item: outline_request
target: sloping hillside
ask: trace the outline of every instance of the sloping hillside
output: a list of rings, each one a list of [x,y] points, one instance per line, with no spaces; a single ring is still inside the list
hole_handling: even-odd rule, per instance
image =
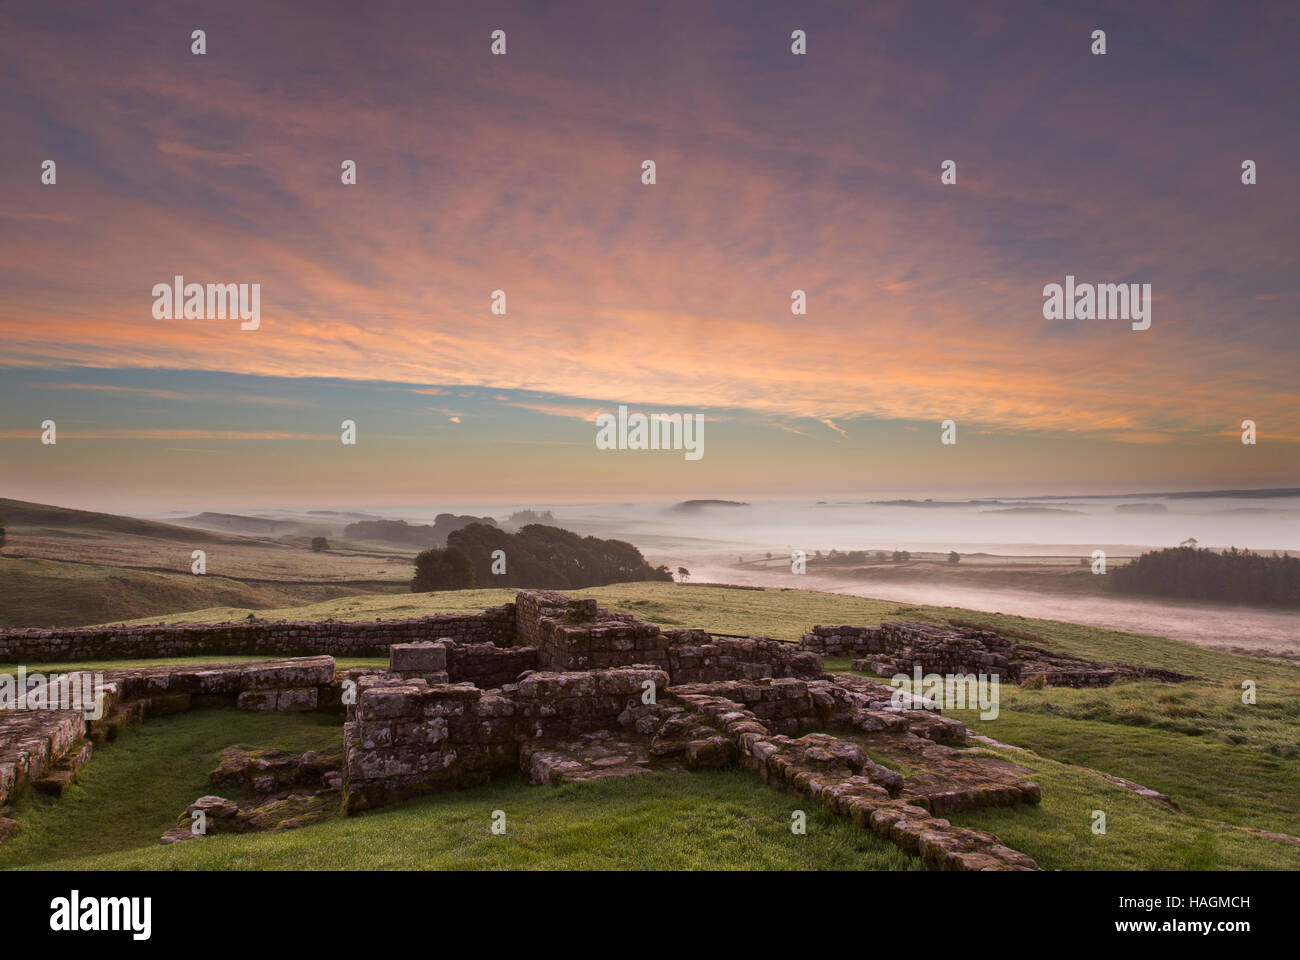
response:
[[[174,541],[218,543],[232,543],[238,541],[228,537],[180,526],[129,517],[0,498],[0,514],[10,535],[17,533],[36,534],[40,532],[74,533],[78,531],[94,531],[125,534]]]
[[[220,576],[197,576],[187,573],[170,573],[93,564],[0,556],[0,627],[77,626],[143,617],[155,621],[186,611],[212,607],[234,606],[252,610],[308,604],[349,596],[376,598],[375,592],[409,592],[405,583],[396,583],[389,589],[378,583],[362,587],[355,584],[247,582]]]

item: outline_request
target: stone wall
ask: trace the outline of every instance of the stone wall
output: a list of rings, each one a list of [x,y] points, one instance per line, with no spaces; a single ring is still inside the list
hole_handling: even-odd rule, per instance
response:
[[[991,631],[914,621],[887,622],[874,627],[816,626],[802,638],[801,648],[829,657],[853,657],[852,669],[887,675],[901,673],[912,675],[918,668],[923,674],[996,676],[1003,681],[1019,683],[1036,680],[1050,686],[1095,687],[1108,685],[1123,677],[1176,682],[1193,678],[1172,671],[1121,664],[1105,664],[1020,643]]]
[[[539,651],[536,647],[521,646],[502,648],[490,643],[461,644],[452,642],[448,646],[448,670],[451,683],[470,682],[484,689],[497,687],[516,681],[523,672],[539,669]]]
[[[340,705],[339,687],[335,679],[335,662],[330,656],[269,661],[164,666],[98,671],[90,675],[94,691],[84,710],[57,710],[27,705],[41,703],[49,697],[31,691],[17,708],[0,709],[0,808],[31,784],[46,792],[62,793],[80,767],[90,758],[92,743],[114,738],[123,726],[151,717],[202,707],[237,707],[248,710],[308,711]],[[91,672],[78,670],[69,676],[82,678]]]
[[[822,673],[822,656],[791,644],[760,637],[742,639],[714,637],[701,630],[665,630],[663,635],[668,641],[668,669],[674,684],[768,677],[797,677],[816,680]]]
[[[881,635],[881,627],[827,626],[818,625],[812,627],[810,632],[804,635],[800,645],[802,649],[816,653],[827,658],[846,658],[861,657],[880,650],[879,642]]]
[[[442,615],[406,620],[299,622],[253,620],[226,624],[0,630],[0,663],[159,658],[204,655],[386,657],[391,646],[431,641],[448,641],[446,667],[451,682],[471,682],[485,689],[510,683],[526,670],[571,671],[648,664],[668,671],[676,684],[727,679],[792,676],[815,680],[822,670],[816,651],[760,637],[744,639],[712,637],[700,629],[663,630],[631,615],[600,609],[594,599],[574,599],[554,591],[519,591],[515,602],[470,615]]]
[[[599,609],[594,599],[576,600],[552,591],[519,591],[516,602],[517,618],[516,643],[537,647],[540,669],[552,671],[598,670],[635,664],[648,664],[668,668],[667,639],[657,626],[629,615]]]
[[[631,705],[639,703],[647,680],[661,690],[668,686],[667,674],[650,667],[630,667],[573,673],[535,672],[517,683],[486,691],[472,684],[430,684],[424,679],[379,675],[362,678],[356,701],[349,709],[344,731],[344,806],[353,813],[416,795],[478,785],[495,775],[518,767],[520,745],[526,741],[576,736],[617,727],[619,716]]]
[[[493,643],[502,646],[514,645],[516,620],[513,603],[469,615],[441,614],[423,618],[403,620],[301,622],[252,620],[238,623],[195,625],[157,625],[53,629],[0,629],[0,663],[37,663],[105,659],[137,659],[229,654],[288,656],[385,657],[391,644],[443,638],[449,638],[461,643]]]

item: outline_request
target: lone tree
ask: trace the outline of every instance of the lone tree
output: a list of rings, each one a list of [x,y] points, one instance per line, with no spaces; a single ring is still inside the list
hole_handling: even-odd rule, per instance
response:
[[[961,558],[959,554],[955,551],[951,551],[949,554],[947,559],[950,564],[954,564],[959,563]]]
[[[679,566],[677,571],[679,578],[683,581],[687,580],[690,575],[690,571],[683,566]]]
[[[464,589],[475,586],[474,567],[469,555],[456,546],[443,549],[434,548],[418,554],[415,560],[415,571],[411,583],[412,592]]]
[[[323,552],[329,549],[328,543],[326,538],[322,536],[318,536],[313,538],[311,542],[311,548],[313,552]]]
[[[0,518],[0,548],[3,548],[6,538],[5,521],[1,516]]]

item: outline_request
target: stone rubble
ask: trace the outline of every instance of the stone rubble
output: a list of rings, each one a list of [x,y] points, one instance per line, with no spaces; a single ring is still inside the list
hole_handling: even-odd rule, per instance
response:
[[[851,669],[887,676],[903,673],[911,676],[918,667],[922,674],[997,676],[1002,681],[1053,686],[1086,687],[1108,686],[1120,679],[1147,679],[1168,682],[1180,682],[1197,678],[1167,670],[1123,664],[1104,664],[1012,641],[988,630],[949,626],[917,621],[885,622],[873,627],[815,626],[802,639],[800,648],[830,658],[851,658]]]

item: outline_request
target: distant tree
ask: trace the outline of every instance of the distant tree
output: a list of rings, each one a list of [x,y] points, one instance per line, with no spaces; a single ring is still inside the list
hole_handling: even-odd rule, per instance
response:
[[[5,522],[3,518],[0,518],[0,548],[3,548],[6,538]]]
[[[366,540],[404,543],[426,548],[446,546],[449,534],[471,524],[484,524],[495,527],[497,522],[491,517],[460,516],[447,513],[437,514],[434,525],[420,524],[409,524],[404,520],[367,520],[349,524],[344,528],[343,537],[349,540]]]
[[[690,571],[683,566],[679,566],[677,573],[679,577],[682,581],[686,581],[690,576]]]
[[[901,550],[895,550],[893,553],[892,558],[894,562],[901,562],[910,560],[911,556],[909,551]]]
[[[1114,574],[1106,578],[1112,590],[1125,593],[1149,594],[1244,603],[1272,603],[1300,607],[1300,558],[1274,555],[1269,556],[1233,548],[1222,552],[1204,548],[1180,547],[1144,553],[1134,561],[1116,568]]]
[[[875,555],[878,560],[883,561],[889,559],[889,554],[885,551],[877,551]]]
[[[326,538],[322,536],[312,538],[311,546],[312,552],[323,552],[329,549],[328,543]]]
[[[665,566],[651,567],[634,545],[623,541],[586,537],[564,529],[540,524],[527,524],[514,534],[487,524],[471,524],[448,534],[448,548],[458,548],[469,557],[477,582],[499,585],[562,590],[624,582],[647,581],[673,581],[673,574]],[[492,553],[503,550],[510,559],[506,574],[492,574]]]
[[[514,526],[521,526],[532,523],[541,523],[552,524],[555,519],[551,510],[537,512],[530,509],[526,509],[510,514],[507,522]]]
[[[412,592],[464,589],[475,586],[475,575],[474,566],[470,558],[463,550],[453,546],[446,548],[433,548],[422,552],[415,558],[415,572],[411,582]]]
[[[766,554],[766,559],[770,561],[772,559],[772,555],[769,551]]]
[[[951,551],[949,554],[947,559],[950,564],[956,564],[960,562],[961,558],[959,554],[955,551]]]

